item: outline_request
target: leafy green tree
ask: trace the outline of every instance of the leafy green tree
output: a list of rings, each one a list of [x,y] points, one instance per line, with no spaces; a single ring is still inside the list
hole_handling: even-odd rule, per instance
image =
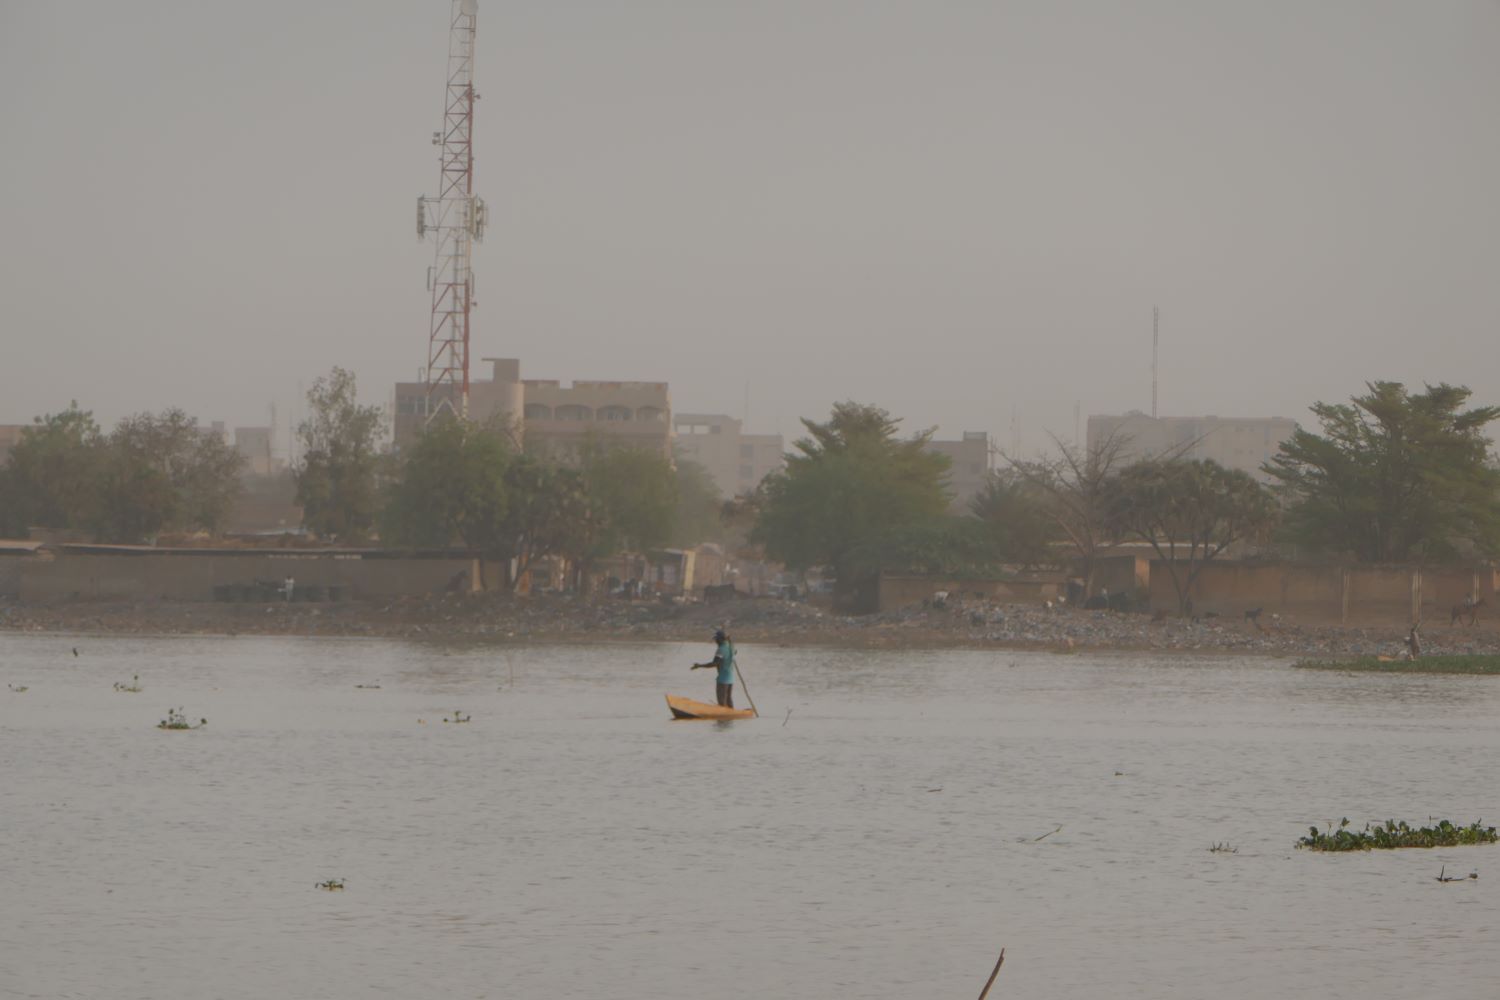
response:
[[[1500,471],[1496,470],[1485,428],[1500,416],[1500,407],[1465,408],[1472,393],[1465,387],[1440,384],[1412,394],[1401,382],[1368,382],[1368,392],[1344,404],[1317,403],[1311,408],[1323,427],[1321,435],[1299,428],[1265,468],[1277,481],[1286,506],[1286,534],[1309,549],[1348,554],[1364,562],[1400,562],[1450,559],[1468,545],[1489,556],[1500,552]]]
[[[379,457],[375,448],[383,421],[380,407],[359,405],[354,374],[336,366],[327,377],[319,377],[307,394],[311,415],[296,428],[304,454],[294,472],[297,486],[297,501],[303,508],[305,525],[316,534],[349,542],[367,538],[374,525],[379,506]]]
[[[599,528],[590,551],[585,554],[585,562],[622,552],[643,552],[666,545],[671,535],[678,498],[676,477],[670,461],[661,453],[628,447],[611,447],[596,441],[587,444],[581,452],[581,475],[591,503],[596,513]]]
[[[179,508],[179,500],[171,480],[147,454],[123,441],[112,440],[99,452],[95,469],[96,503],[87,524],[97,540],[116,543],[147,543],[173,522]]]
[[[938,575],[966,578],[994,575],[1000,571],[1005,560],[999,541],[988,525],[973,517],[954,515],[944,515],[908,522],[853,548],[845,560],[857,579],[866,578],[886,572]]]
[[[515,572],[510,583],[517,587],[538,560],[549,556],[580,557],[594,548],[597,531],[598,513],[590,500],[582,474],[578,470],[561,466],[529,454],[514,457],[506,470],[505,483],[508,495],[505,535],[510,544],[509,556],[515,560]]]
[[[481,557],[481,586],[487,584],[483,577],[483,558],[509,558],[512,548],[507,519],[510,497],[506,479],[513,457],[507,435],[497,427],[485,427],[443,414],[430,423],[409,450],[388,492],[380,520],[382,538],[397,545],[443,547],[460,543],[470,555]]]
[[[1053,545],[1064,537],[1048,509],[1049,496],[1039,485],[1011,469],[991,473],[983,489],[970,503],[970,511],[983,527],[986,543],[1001,561],[1029,567],[1053,564],[1058,560]]]
[[[699,463],[679,456],[675,462],[676,501],[670,542],[679,547],[688,548],[706,541],[718,541],[723,537],[724,527],[721,518],[723,503],[721,495],[708,470]]]
[[[90,412],[80,410],[75,400],[64,412],[35,418],[32,426],[26,428],[0,475],[0,526],[6,534],[23,538],[31,526],[58,529],[85,527],[95,516],[99,494],[99,465],[106,442]]]
[[[1276,506],[1272,495],[1244,471],[1226,469],[1212,461],[1189,461],[1178,459],[1156,459],[1137,462],[1122,469],[1111,488],[1111,514],[1114,526],[1122,535],[1149,542],[1173,582],[1180,610],[1186,612],[1192,587],[1205,566],[1234,542],[1266,535],[1276,518]]]
[[[114,464],[121,492],[105,491],[105,506],[133,495],[135,504],[149,501],[157,507],[151,514],[120,512],[126,521],[141,517],[167,528],[219,532],[240,492],[244,458],[220,436],[201,428],[195,419],[175,407],[156,414],[144,413],[122,419],[108,439],[110,450],[117,453]],[[150,468],[166,484],[164,492],[148,485],[151,478],[139,466]]]
[[[898,422],[882,409],[852,402],[836,403],[828,422],[802,421],[809,436],[796,442],[785,469],[764,481],[758,518],[750,541],[763,545],[768,556],[800,571],[817,566],[831,566],[837,575],[835,601],[845,608],[857,605],[878,570],[869,557],[871,544],[945,515],[949,499],[944,486],[948,458],[924,451],[931,430],[903,440],[897,437]],[[863,558],[852,558],[862,548]]]

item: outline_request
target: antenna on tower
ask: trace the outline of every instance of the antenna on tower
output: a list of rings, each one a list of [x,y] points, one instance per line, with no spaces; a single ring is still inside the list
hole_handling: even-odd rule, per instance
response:
[[[1153,305],[1153,329],[1152,362],[1151,368],[1152,376],[1151,415],[1154,420],[1158,415],[1158,357],[1159,335],[1159,308]]]
[[[483,200],[473,194],[472,132],[474,104],[473,69],[477,0],[452,0],[446,93],[443,130],[433,133],[432,143],[440,148],[440,194],[418,199],[417,232],[419,239],[430,233],[436,238],[435,260],[428,279],[431,296],[428,359],[426,370],[426,413],[429,421],[443,408],[467,418],[469,386],[470,313],[473,305],[472,243],[482,239],[488,214]]]

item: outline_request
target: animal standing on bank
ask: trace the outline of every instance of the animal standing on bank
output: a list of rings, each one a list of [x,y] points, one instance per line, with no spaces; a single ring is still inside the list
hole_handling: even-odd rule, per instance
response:
[[[1476,600],[1472,597],[1467,597],[1461,602],[1451,607],[1450,626],[1457,624],[1467,616],[1467,625],[1476,626],[1478,610],[1485,604],[1484,598]]]

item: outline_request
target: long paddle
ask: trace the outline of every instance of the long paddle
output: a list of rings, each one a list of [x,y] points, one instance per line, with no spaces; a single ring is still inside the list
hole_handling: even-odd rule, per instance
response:
[[[757,718],[759,713],[747,686],[744,681],[743,675],[739,667],[738,659],[736,657],[735,666],[735,672],[752,710]]]

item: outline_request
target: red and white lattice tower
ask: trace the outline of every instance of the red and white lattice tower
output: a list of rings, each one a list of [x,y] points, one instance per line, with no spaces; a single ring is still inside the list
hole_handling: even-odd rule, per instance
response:
[[[426,380],[426,412],[429,420],[445,407],[463,418],[468,416],[470,317],[474,285],[471,263],[473,241],[482,239],[487,216],[485,205],[473,192],[472,132],[474,104],[473,69],[477,0],[452,0],[443,130],[433,134],[433,144],[441,147],[439,196],[419,198],[417,225],[419,238],[435,235],[435,261],[429,273],[431,312]]]

